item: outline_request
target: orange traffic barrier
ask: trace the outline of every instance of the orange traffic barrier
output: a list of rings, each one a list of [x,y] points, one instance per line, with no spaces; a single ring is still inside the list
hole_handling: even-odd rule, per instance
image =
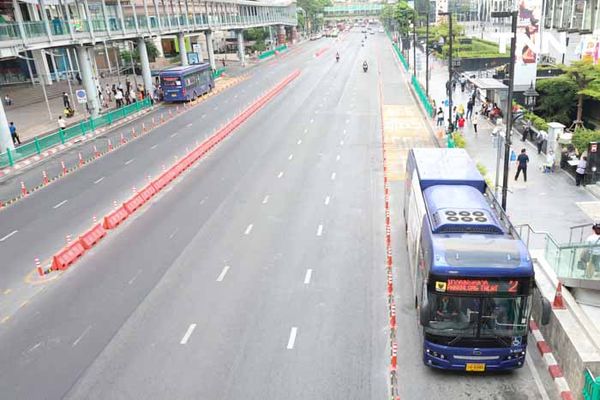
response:
[[[77,240],[72,242],[66,246],[61,250],[53,256],[52,270],[65,270],[74,262],[85,253],[85,249],[83,245],[80,240]]]
[[[96,244],[106,235],[106,231],[101,224],[98,223],[93,227],[82,235],[81,235],[79,239],[85,249],[88,250],[92,248]]]
[[[42,171],[43,177],[43,185],[47,185],[49,183],[49,179],[45,170]]]
[[[122,206],[117,208],[113,211],[104,217],[103,226],[106,229],[113,229],[117,227],[121,223],[129,216],[129,212],[124,208],[126,207]]]
[[[145,202],[155,195],[157,191],[155,187],[154,187],[152,183],[150,183],[140,191],[140,194],[142,198],[143,198]]]
[[[28,192],[23,181],[21,181],[21,196],[23,197],[27,196]]]
[[[68,171],[65,165],[64,161],[61,161],[61,166],[63,175],[65,175],[69,172]]]
[[[83,166],[84,165],[84,161],[81,153],[80,151],[78,154],[79,164],[79,166]]]
[[[45,273],[41,265],[39,258],[35,258],[35,263],[37,272],[40,277],[44,277]]]
[[[133,196],[123,204],[128,213],[131,214],[145,203],[145,200],[138,194],[136,194]]]

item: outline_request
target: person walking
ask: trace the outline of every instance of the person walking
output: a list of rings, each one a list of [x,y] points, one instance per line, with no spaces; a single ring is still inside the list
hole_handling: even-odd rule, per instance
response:
[[[441,106],[438,110],[437,113],[437,126],[443,126],[444,124],[444,112]]]
[[[516,160],[517,164],[517,171],[515,176],[515,180],[516,182],[522,170],[523,172],[524,181],[527,182],[527,166],[529,161],[529,157],[526,153],[526,149],[524,147]]]
[[[65,119],[62,118],[62,116],[59,116],[57,121],[60,131],[64,131],[64,130],[66,127],[66,123]]]
[[[585,186],[584,178],[587,165],[587,156],[582,156],[577,165],[576,172],[576,186],[580,186],[583,182],[583,186]]]
[[[14,122],[10,122],[9,127],[10,132],[12,140],[14,145],[21,145],[21,142],[17,132],[16,126],[15,126]]]
[[[522,134],[522,138],[521,141],[524,142],[526,141],[528,136],[529,136],[531,129],[531,121],[529,120],[527,120]]]
[[[107,83],[105,87],[105,96],[107,103],[112,101],[112,91],[109,84]]]
[[[7,94],[4,97],[4,102],[6,106],[11,106],[13,102],[11,97]]]
[[[475,112],[475,114],[472,119],[472,123],[475,135],[476,136],[478,136],[478,132],[477,128],[479,120],[479,113],[477,112]]]
[[[540,130],[536,139],[537,151],[538,149],[538,154],[541,154],[543,147],[544,143],[547,139],[547,135],[545,131],[541,130]]]
[[[589,247],[587,251],[582,253],[580,263],[584,265],[578,269],[585,269],[585,278],[593,278],[595,273],[600,271],[600,224],[596,223],[592,226],[593,233],[586,238],[586,243]]]
[[[63,103],[65,108],[71,108],[70,101],[70,99],[67,93],[65,92],[64,91],[62,95],[63,99]]]
[[[471,119],[472,117],[474,104],[472,100],[470,98],[469,101],[467,103],[467,108],[466,117],[467,119]]]
[[[463,132],[465,123],[465,118],[461,115],[458,120],[457,122],[459,131],[460,131],[462,135]]]
[[[119,89],[118,88],[115,95],[116,107],[119,108],[123,106],[123,92]]]
[[[136,102],[136,93],[133,87],[132,87],[129,92],[129,103],[131,104]]]

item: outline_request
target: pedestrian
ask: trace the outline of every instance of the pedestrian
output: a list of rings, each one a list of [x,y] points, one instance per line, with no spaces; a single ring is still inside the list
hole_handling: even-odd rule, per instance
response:
[[[4,102],[6,106],[11,106],[13,102],[11,97],[7,94],[4,97]]]
[[[82,82],[82,79],[79,73],[77,73],[76,76],[76,80],[78,81],[78,85],[81,86]]]
[[[529,120],[527,120],[522,134],[522,138],[521,141],[524,142],[526,141],[528,136],[529,136],[531,129],[531,121]]]
[[[578,269],[583,270],[586,278],[593,278],[595,273],[596,272],[600,271],[600,224],[596,223],[592,227],[593,233],[586,238],[585,242],[588,246],[588,248],[581,252],[581,255],[577,265]]]
[[[576,177],[576,186],[580,186],[582,183],[584,187],[585,185],[584,179],[587,165],[587,156],[582,156],[577,165],[575,179]]]
[[[515,180],[516,182],[522,170],[523,172],[524,181],[527,182],[527,166],[529,161],[529,157],[526,153],[526,149],[524,147],[516,160],[517,164],[517,171],[515,176]]]
[[[472,99],[468,99],[470,100],[467,103],[467,107],[466,118],[470,120],[472,117],[474,105],[474,103]]]
[[[222,66],[225,67],[226,67],[226,60],[224,57],[222,60]]]
[[[443,126],[444,122],[444,112],[441,106],[438,110],[437,113],[437,126]]]
[[[476,136],[478,136],[478,132],[477,128],[479,120],[479,114],[477,111],[472,119],[472,123],[475,135]]]
[[[62,116],[59,116],[57,121],[60,131],[63,131],[66,127],[66,123],[65,119],[62,118]]]
[[[71,108],[70,101],[70,99],[67,93],[65,92],[64,91],[62,95],[64,107],[67,108]]]
[[[455,130],[455,126],[451,119],[449,117],[448,121],[447,130],[447,134],[452,134]]]
[[[112,84],[112,89],[111,87],[112,93],[112,95],[115,96],[117,92],[116,84]]]
[[[547,135],[545,131],[541,130],[540,130],[536,138],[536,142],[538,153],[539,154],[541,154],[543,147],[544,143],[547,139]]]
[[[109,84],[107,83],[105,87],[105,95],[107,103],[112,101],[112,91]]]
[[[465,118],[461,115],[458,120],[458,128],[461,133],[462,133],[464,128],[465,122]]]
[[[18,135],[16,127],[14,123],[15,122],[10,122],[9,127],[10,132],[12,140],[14,145],[20,145],[21,143],[20,139]]]
[[[129,104],[137,102],[136,101],[136,93],[133,86],[129,92]]]
[[[115,95],[116,107],[119,108],[123,106],[123,92],[119,89],[118,88]]]
[[[435,119],[435,116],[437,108],[436,101],[433,99],[432,98],[431,107],[433,115],[432,115]]]

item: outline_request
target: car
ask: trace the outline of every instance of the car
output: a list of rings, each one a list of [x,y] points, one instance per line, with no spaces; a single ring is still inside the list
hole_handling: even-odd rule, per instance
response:
[[[378,31],[380,33],[384,33],[384,30],[381,26]]]

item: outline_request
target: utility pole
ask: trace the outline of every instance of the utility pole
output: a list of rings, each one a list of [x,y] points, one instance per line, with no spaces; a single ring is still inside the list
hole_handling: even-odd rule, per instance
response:
[[[413,16],[413,74],[416,80],[417,77],[416,64],[416,33],[417,13],[415,9]]]
[[[426,14],[427,12],[426,19],[426,36],[425,53],[426,57],[425,64],[425,70],[426,78],[425,76],[426,84],[426,97],[429,98],[429,30],[430,4],[430,0],[426,0],[427,8]]]
[[[492,12],[491,16],[495,18],[511,18],[511,31],[512,35],[511,40],[511,48],[509,70],[510,77],[509,82],[507,99],[506,122],[505,147],[502,191],[502,198],[501,205],[504,211],[506,211],[507,205],[508,181],[509,167],[511,136],[512,127],[513,123],[512,118],[512,101],[514,86],[515,53],[516,49],[516,40],[518,11],[505,11],[503,12]]]
[[[451,123],[452,119],[452,81],[453,77],[452,70],[453,37],[452,20],[452,12],[438,12],[438,15],[448,16],[449,24],[449,33],[448,37],[449,45],[449,57],[448,70],[449,78],[447,83],[448,101],[448,118]]]

